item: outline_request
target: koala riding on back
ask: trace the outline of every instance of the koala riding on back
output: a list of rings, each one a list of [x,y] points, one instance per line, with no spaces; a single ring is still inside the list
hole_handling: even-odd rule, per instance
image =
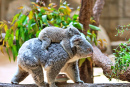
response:
[[[38,39],[40,39],[42,41],[42,45],[41,49],[46,50],[47,47],[49,46],[51,42],[63,42],[61,44],[66,51],[72,59],[73,55],[73,51],[72,53],[69,43],[70,45],[70,43],[69,39],[73,36],[76,35],[80,35],[80,34],[79,30],[74,27],[70,26],[72,27],[68,27],[67,29],[64,29],[56,27],[47,27],[42,30],[39,34]]]

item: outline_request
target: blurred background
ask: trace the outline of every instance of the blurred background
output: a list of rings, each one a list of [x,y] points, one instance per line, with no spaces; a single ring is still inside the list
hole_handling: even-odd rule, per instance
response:
[[[115,29],[119,26],[117,25],[126,25],[130,23],[130,10],[129,6],[130,4],[130,0],[105,0],[105,4],[103,10],[103,11],[101,14],[100,21],[100,25],[101,31],[98,32],[98,39],[105,39],[107,42],[105,53],[107,53],[109,58],[111,58],[112,61],[114,61],[113,54],[112,56],[113,50],[111,50],[115,48],[122,42],[126,42],[130,36],[129,31],[125,32],[124,33],[123,35],[115,36],[117,34],[117,30]],[[23,5],[28,6],[32,5],[31,4],[31,2],[35,2],[37,0],[0,0],[0,21],[4,20],[8,21],[17,13],[21,11],[17,8]],[[16,64],[17,66],[16,60],[14,63],[13,60],[10,62],[6,53],[4,54],[3,55],[0,51],[0,82],[5,83],[10,83],[12,77],[16,70]],[[121,81],[113,79],[110,81],[104,76],[101,68],[95,67],[94,70],[94,83],[113,83],[124,82],[128,82],[126,81]],[[72,12],[72,14],[74,14],[77,7],[80,6],[80,0],[65,0],[71,5],[69,6],[74,8]],[[31,76],[29,76],[21,83],[34,83],[34,82]],[[58,0],[50,0],[58,5],[60,5],[59,4]],[[77,14],[79,13],[77,12],[76,12]]]

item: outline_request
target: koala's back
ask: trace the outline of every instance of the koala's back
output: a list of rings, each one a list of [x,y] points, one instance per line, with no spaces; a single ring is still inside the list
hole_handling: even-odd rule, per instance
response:
[[[65,61],[69,60],[69,56],[60,44],[58,43],[51,44],[48,48],[48,54],[44,54],[46,53],[41,49],[40,50],[42,43],[39,39],[38,41],[38,38],[34,38],[32,39],[31,39],[25,42],[21,47],[19,51],[19,53],[17,59],[18,65],[24,69],[28,71],[28,70],[38,66],[41,65],[45,66],[46,65],[51,61],[53,65],[54,64],[59,62],[57,61],[61,61],[58,63],[63,63],[61,62],[62,60],[65,64]]]
[[[65,32],[66,29],[64,29],[56,27],[47,27],[43,29],[39,34],[39,39],[45,38],[43,37],[46,36],[51,39],[52,42],[59,42],[65,37],[66,37],[64,32]]]
[[[40,40],[39,42],[37,38],[32,38],[34,39],[31,39],[27,41],[24,43],[23,44],[19,50],[17,58],[18,65],[26,70],[27,70],[39,65],[40,63],[39,62],[39,58],[38,58],[40,50],[38,49],[40,49],[39,45],[41,45],[41,44]],[[44,56],[44,53],[43,54]]]

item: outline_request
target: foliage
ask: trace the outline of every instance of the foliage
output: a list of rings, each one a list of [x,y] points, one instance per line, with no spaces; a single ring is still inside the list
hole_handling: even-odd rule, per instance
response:
[[[5,30],[6,34],[5,39],[3,41],[3,45],[0,47],[2,48],[6,42],[6,51],[8,54],[10,60],[10,56],[9,51],[10,49],[13,54],[13,60],[15,61],[19,49],[24,42],[32,38],[38,37],[39,32],[45,27],[50,25],[53,26],[57,27],[66,28],[69,26],[73,26],[80,30],[81,31],[83,30],[83,26],[78,20],[79,15],[74,14],[72,18],[70,16],[71,8],[70,10],[69,3],[68,5],[65,1],[64,3],[61,3],[59,9],[57,10],[55,9],[56,5],[52,3],[50,3],[48,7],[41,7],[37,4],[36,3],[32,3],[33,5],[29,11],[25,11],[24,9],[28,8],[23,6],[22,6],[18,8],[23,10],[22,11],[14,16],[12,20],[10,22],[6,22],[6,21],[1,22],[0,26],[1,31],[3,28]],[[92,35],[89,30],[88,33],[87,39],[90,39],[92,41],[91,39],[94,38],[96,37],[93,32]],[[98,31],[98,27],[91,25],[90,26],[94,28],[92,29],[97,29]],[[13,43],[13,41],[16,41],[16,43]],[[91,37],[89,36],[95,36],[93,37],[89,38]],[[2,30],[0,33],[1,36]]]
[[[128,67],[130,66],[130,46],[127,45],[130,43],[130,38],[129,41],[126,43],[121,43],[115,50],[114,48],[115,53],[112,54],[114,54],[116,58],[115,59],[115,65],[110,68],[113,70],[113,74],[112,77],[114,77],[118,78],[119,77],[119,73],[123,73],[127,68]],[[120,29],[118,29],[118,33],[117,36],[120,32],[122,35],[124,31],[129,29],[123,29],[123,27]]]
[[[123,26],[119,25],[118,26],[116,29],[118,31],[116,35],[114,36],[118,36],[120,34],[121,36],[124,32],[124,31],[128,30],[126,31],[130,30],[128,29],[130,26],[130,24],[126,25]]]

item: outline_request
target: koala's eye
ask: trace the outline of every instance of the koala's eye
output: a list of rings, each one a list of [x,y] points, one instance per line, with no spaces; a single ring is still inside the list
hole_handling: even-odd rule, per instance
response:
[[[82,41],[79,41],[79,44],[82,44]]]
[[[76,35],[81,35],[78,33],[76,33]]]

